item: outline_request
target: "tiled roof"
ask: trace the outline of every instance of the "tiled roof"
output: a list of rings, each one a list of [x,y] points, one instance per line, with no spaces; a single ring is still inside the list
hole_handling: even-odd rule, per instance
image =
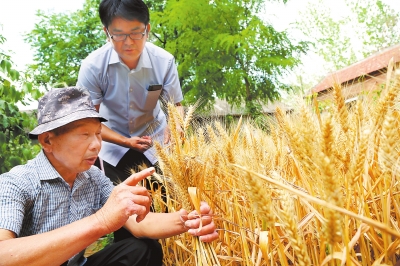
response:
[[[367,75],[372,73],[383,69],[387,67],[389,62],[392,57],[395,63],[400,61],[400,44],[394,46],[387,48],[372,55],[363,60],[342,69],[335,72],[331,73],[327,76],[318,84],[311,90],[313,94],[314,93],[323,91],[332,87],[334,83],[342,84],[346,82],[351,81],[361,76]]]

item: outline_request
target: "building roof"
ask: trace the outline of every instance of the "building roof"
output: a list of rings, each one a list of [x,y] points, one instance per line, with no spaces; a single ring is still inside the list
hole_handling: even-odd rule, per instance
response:
[[[313,93],[317,93],[328,89],[332,87],[334,83],[342,84],[346,82],[351,81],[359,77],[364,76],[383,69],[387,67],[392,57],[395,63],[400,61],[400,44],[397,45],[389,47],[374,54],[356,63],[332,73],[328,75],[318,84],[310,91]]]

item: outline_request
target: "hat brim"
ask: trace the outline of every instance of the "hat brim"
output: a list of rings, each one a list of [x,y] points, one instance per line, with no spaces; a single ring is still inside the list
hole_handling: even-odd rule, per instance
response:
[[[103,117],[97,112],[93,110],[85,110],[83,111],[78,111],[60,118],[43,124],[39,125],[30,132],[29,133],[29,138],[32,139],[37,139],[39,134],[50,131],[57,128],[78,120],[86,118],[99,118],[100,122],[104,122],[109,121]]]

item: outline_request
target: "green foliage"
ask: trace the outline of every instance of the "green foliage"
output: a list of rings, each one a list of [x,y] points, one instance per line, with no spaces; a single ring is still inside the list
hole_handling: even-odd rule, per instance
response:
[[[323,0],[319,0],[317,4],[310,4],[306,14],[302,15],[303,21],[301,23],[303,33],[312,39],[314,45],[313,45],[318,54],[330,65],[328,67],[331,71],[336,70],[355,62],[356,58],[355,53],[351,45],[351,41],[354,36],[344,34],[348,25],[348,18],[336,18],[332,17],[332,12],[329,6],[325,5]]]
[[[88,252],[92,254],[99,251],[112,244],[114,239],[114,237],[113,233],[109,233],[111,234],[108,234],[104,237],[101,238],[94,243],[96,244],[92,246],[92,249],[87,249],[86,252]]]
[[[40,150],[40,146],[31,143],[27,133],[33,128],[36,123],[35,117],[31,114],[20,112],[16,104],[20,103],[24,104],[25,95],[29,94],[36,98],[40,96],[40,92],[33,87],[31,83],[24,82],[23,78],[19,72],[12,68],[12,63],[9,56],[2,51],[1,46],[6,39],[0,34],[0,173],[8,172],[13,167],[19,164],[24,163],[35,156]]]
[[[400,43],[400,14],[380,0],[344,0],[345,4],[341,13],[347,15],[339,16],[334,16],[334,12],[329,7],[328,0],[319,0],[309,3],[307,11],[301,14],[301,20],[297,22],[297,28],[314,44],[312,51],[323,58],[326,63],[324,67],[329,72],[337,70],[352,64],[383,48]]]
[[[363,56],[365,57],[369,56],[372,52],[400,43],[400,13],[397,12],[392,8],[381,0],[366,0],[362,1],[346,0],[347,5],[351,8],[352,12],[356,14],[357,21],[360,29],[367,34],[359,34],[358,36],[362,42],[364,47]]]
[[[40,20],[29,34],[26,35],[26,41],[32,46],[35,51],[34,59],[37,63],[30,65],[28,69],[29,73],[34,77],[36,83],[47,87],[62,87],[75,85],[77,80],[80,65],[82,60],[91,52],[105,43],[105,36],[102,30],[102,26],[98,14],[98,7],[100,0],[86,0],[82,9],[72,13],[47,14],[42,11],[36,12]]]
[[[230,104],[239,105],[243,103],[257,102],[264,103],[278,99],[282,90],[290,90],[288,86],[279,81],[279,77],[298,63],[297,55],[305,50],[306,44],[293,45],[285,32],[278,32],[271,26],[266,24],[257,16],[260,12],[263,1],[259,0],[234,1],[224,0],[213,1],[197,0],[171,1],[153,0],[146,1],[151,11],[152,41],[169,51],[176,57],[180,79],[186,103],[196,103],[200,98],[205,107],[210,107],[216,97],[227,100]],[[62,86],[75,84],[81,60],[89,53],[105,42],[97,12],[99,0],[86,0],[83,10],[70,14],[46,14],[38,11],[40,21],[26,39],[36,51],[35,58],[36,64],[29,67],[39,85],[49,85],[53,87],[58,84]]]
[[[263,113],[262,106],[262,105],[255,101],[251,101],[253,102],[249,102],[246,106],[246,112],[254,123],[260,128],[264,130],[268,130],[268,120],[267,115]]]
[[[304,52],[307,44],[303,43],[294,46],[285,32],[278,32],[271,25],[267,25],[256,15],[260,13],[262,1],[258,0],[237,1],[221,0],[216,1],[194,0],[170,0],[164,5],[162,1],[151,1],[154,8],[151,17],[155,42],[169,51],[176,57],[180,79],[186,102],[195,103],[201,98],[206,106],[210,107],[216,97],[227,100],[230,104],[238,106],[244,102],[251,105],[257,102],[265,103],[280,98],[280,90],[291,90],[288,86],[279,81],[279,77],[298,63],[297,55]]]

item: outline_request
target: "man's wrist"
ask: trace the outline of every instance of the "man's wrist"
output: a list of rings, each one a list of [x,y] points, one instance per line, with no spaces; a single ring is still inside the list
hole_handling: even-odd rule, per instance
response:
[[[188,219],[188,214],[186,210],[182,209],[177,213],[179,213],[179,217],[180,219],[181,225],[185,230],[186,231],[190,228],[185,225],[187,224],[185,224]]]
[[[101,209],[92,215],[96,218],[94,219],[98,222],[96,223],[98,226],[99,230],[105,232],[102,234],[107,234],[112,232],[112,231],[108,225],[103,212],[102,209]]]
[[[124,147],[132,149],[133,148],[130,142],[130,138],[125,137],[123,136],[121,140],[121,144],[120,145]]]

